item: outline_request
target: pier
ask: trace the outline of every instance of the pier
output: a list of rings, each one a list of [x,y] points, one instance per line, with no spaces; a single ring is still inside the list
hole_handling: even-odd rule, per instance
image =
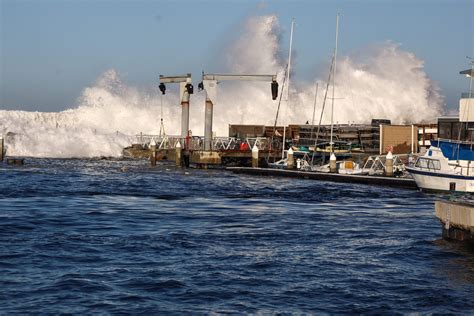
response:
[[[147,158],[153,156],[157,160],[161,160],[176,161],[176,149],[178,145],[183,152],[183,157],[189,155],[190,159],[190,163],[200,166],[215,165],[215,166],[228,165],[251,166],[252,154],[252,148],[257,147],[259,151],[259,158],[262,164],[266,158],[278,159],[281,154],[280,144],[277,143],[271,144],[271,138],[265,137],[248,137],[242,140],[235,137],[213,137],[211,145],[211,150],[205,150],[205,138],[196,136],[189,136],[185,137],[175,136],[163,136],[138,134],[136,144],[124,149],[123,156],[127,158]],[[154,142],[154,147],[150,146]]]
[[[462,202],[442,201],[435,201],[435,212],[436,216],[440,221],[442,225],[442,238],[463,241],[474,242],[474,204]]]
[[[418,189],[414,180],[409,178],[403,178],[379,176],[351,175],[347,174],[327,173],[308,171],[286,170],[282,169],[264,168],[233,167],[228,167],[225,169],[235,173],[263,176],[286,177],[325,181],[349,183],[365,184],[370,185],[386,186],[407,189]]]

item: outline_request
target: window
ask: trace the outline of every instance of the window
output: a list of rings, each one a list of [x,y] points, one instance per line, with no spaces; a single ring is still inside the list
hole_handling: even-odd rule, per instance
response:
[[[438,134],[439,138],[447,139],[451,139],[452,134],[451,133],[451,122],[447,122],[439,121],[438,124]]]
[[[419,158],[416,163],[415,166],[416,167],[424,169],[433,170],[440,170],[441,168],[441,166],[440,161],[432,159],[423,158]]]

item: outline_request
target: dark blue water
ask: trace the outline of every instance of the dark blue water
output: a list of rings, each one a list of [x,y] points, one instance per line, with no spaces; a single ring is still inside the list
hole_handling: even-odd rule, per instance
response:
[[[0,167],[0,314],[74,313],[78,314],[117,313],[276,313],[396,313],[419,312],[474,314],[474,250],[462,244],[442,241],[440,224],[434,216],[434,200],[439,197],[414,191],[304,180],[244,176],[216,170],[185,170],[163,165],[152,170],[146,161],[42,160],[27,160],[24,167]]]

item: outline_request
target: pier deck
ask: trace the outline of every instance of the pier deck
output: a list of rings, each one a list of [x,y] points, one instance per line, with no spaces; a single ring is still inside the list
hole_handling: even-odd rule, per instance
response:
[[[365,184],[372,185],[387,186],[408,189],[418,189],[414,180],[407,178],[402,178],[378,176],[352,175],[303,171],[279,169],[267,168],[232,167],[229,167],[225,169],[235,173],[255,175],[286,177],[309,179],[326,181],[339,182]]]

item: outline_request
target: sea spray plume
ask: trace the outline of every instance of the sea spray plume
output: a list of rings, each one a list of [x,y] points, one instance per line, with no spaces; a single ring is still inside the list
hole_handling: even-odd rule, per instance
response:
[[[443,98],[437,85],[429,79],[424,71],[424,62],[411,53],[401,49],[399,44],[388,41],[387,42],[368,48],[362,53],[340,57],[336,83],[336,96],[334,114],[334,123],[370,123],[372,118],[389,118],[396,124],[430,122],[442,113]],[[282,69],[286,66],[281,58],[279,36],[274,32],[280,32],[277,18],[272,16],[250,18],[245,29],[228,54],[229,70],[236,72],[256,72],[251,69],[258,69],[263,72],[278,72],[281,84]],[[221,113],[216,128],[223,129],[224,123],[268,124],[274,118],[276,105],[268,100],[267,86],[259,84],[246,84],[232,85],[232,89],[226,88],[227,84],[219,88],[219,93],[226,95],[216,108],[216,116]],[[293,79],[289,103],[281,106],[290,108],[286,110],[285,121],[297,124],[302,124],[311,118],[314,93],[314,83]],[[318,73],[317,77],[321,88],[325,86],[327,73]],[[330,111],[326,110],[323,117],[323,123],[330,124]],[[317,102],[319,111],[323,102],[324,93],[320,93]],[[244,48],[251,51],[247,53]]]
[[[340,59],[336,85],[336,94],[340,99],[336,100],[335,119],[342,123],[352,121],[363,123],[369,123],[372,118],[389,118],[396,124],[406,124],[432,121],[441,114],[444,100],[436,84],[428,78],[423,68],[424,62],[418,58],[412,53],[402,50],[399,45],[392,42],[387,42],[381,45],[369,49],[364,57],[356,57],[346,56]]]
[[[273,14],[268,16],[256,16],[250,17],[243,23],[242,28],[238,38],[230,46],[225,53],[227,70],[237,74],[244,73],[258,74],[275,73],[282,70],[284,63],[281,47],[281,37],[282,31],[279,25],[278,18]]]
[[[98,133],[93,129],[87,126],[81,126],[76,123],[75,113],[72,112],[48,113],[17,111],[0,111],[0,126],[2,126],[2,132],[5,137],[8,155],[17,156],[48,157],[61,158],[84,157],[111,156],[119,156],[121,151],[121,146],[128,143],[128,137],[120,133],[113,133],[103,134]]]
[[[250,17],[240,26],[239,35],[224,51],[226,63],[222,72],[237,74],[278,74],[279,83],[283,77],[285,66],[280,44],[282,31],[279,25],[278,18],[274,15],[256,16]],[[218,135],[227,135],[228,124],[271,124],[275,117],[277,102],[271,99],[270,82],[227,82],[218,86],[218,103],[214,109],[214,129]]]
[[[440,94],[438,86],[428,78],[423,69],[424,63],[413,54],[400,48],[401,46],[390,41],[371,47],[356,55],[343,56],[339,58],[338,69],[336,76],[336,98],[334,107],[334,122],[344,124],[349,122],[360,123],[370,123],[372,118],[388,118],[395,124],[406,124],[424,122],[431,122],[442,113],[443,98]],[[314,87],[304,82],[298,82],[298,92],[294,94],[294,104],[305,117],[296,117],[299,123],[304,122],[311,117],[312,105],[310,101],[314,95]],[[327,105],[323,118],[323,123],[330,124],[330,111]],[[316,111],[320,111],[323,101],[323,92],[318,95],[318,107]],[[325,80],[319,79],[320,87],[325,86]],[[318,78],[324,78],[324,74],[318,74]],[[331,104],[331,100],[327,100],[326,105]],[[328,89],[333,89],[331,84]]]
[[[81,95],[78,108],[66,110],[58,113],[50,113],[15,111],[0,111],[0,125],[5,136],[9,155],[44,157],[70,158],[75,157],[120,156],[124,147],[129,146],[135,135],[140,132],[151,134],[157,134],[159,130],[160,108],[160,99],[157,92],[149,92],[125,85],[114,70],[108,70],[101,76],[93,87],[86,88]],[[175,117],[179,107],[169,106],[165,98],[164,115],[167,119]],[[170,133],[178,130],[178,122],[167,126]],[[174,97],[171,92],[169,101]]]
[[[79,101],[79,107],[73,111],[77,113],[78,124],[89,126],[99,131],[104,132],[120,131],[129,134],[141,132],[149,134],[157,134],[159,130],[160,109],[161,103],[160,97],[157,91],[145,91],[124,84],[115,70],[109,70],[102,75],[97,81],[96,86],[85,88]],[[171,93],[162,101],[166,104],[163,108],[165,118],[176,117],[178,108],[169,104],[177,97]],[[168,127],[170,133],[175,133],[179,130],[174,122],[168,122],[171,123]]]

